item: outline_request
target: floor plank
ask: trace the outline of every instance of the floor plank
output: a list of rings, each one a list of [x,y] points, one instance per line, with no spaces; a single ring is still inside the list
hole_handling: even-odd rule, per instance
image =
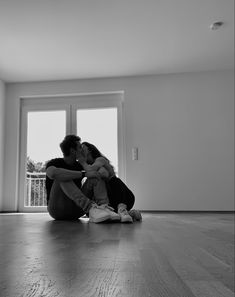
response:
[[[143,222],[131,224],[110,223],[96,224],[89,223],[88,219],[82,219],[71,222],[55,221],[50,218],[48,214],[0,214],[0,297],[7,297],[159,297],[234,297],[234,214],[220,213],[143,213]]]

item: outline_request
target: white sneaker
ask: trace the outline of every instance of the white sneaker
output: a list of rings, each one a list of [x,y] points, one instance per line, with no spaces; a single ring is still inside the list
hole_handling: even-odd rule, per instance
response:
[[[115,212],[113,208],[110,206],[106,204],[99,206],[101,207],[106,211],[108,212],[110,216],[110,220],[113,221],[120,221],[120,219],[121,219],[119,214]]]
[[[103,208],[95,204],[90,208],[89,213],[89,221],[94,223],[98,223],[109,220],[110,218],[110,214]]]
[[[127,208],[123,208],[121,206],[118,210],[118,214],[120,215],[121,221],[123,223],[133,223],[133,221],[132,217],[131,217],[126,209]]]

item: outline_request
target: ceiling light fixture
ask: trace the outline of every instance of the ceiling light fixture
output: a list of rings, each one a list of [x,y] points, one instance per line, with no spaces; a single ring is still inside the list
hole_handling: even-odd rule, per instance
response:
[[[213,30],[218,30],[224,23],[221,21],[217,21],[219,22],[215,22],[210,25],[210,29]]]

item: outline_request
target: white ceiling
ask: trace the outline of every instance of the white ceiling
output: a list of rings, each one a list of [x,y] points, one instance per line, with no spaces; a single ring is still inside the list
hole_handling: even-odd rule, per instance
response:
[[[199,71],[233,69],[234,65],[234,0],[228,0],[67,0],[0,0],[0,79],[7,82],[58,80],[85,78],[106,77]],[[223,21],[225,25],[216,31],[211,31],[208,26],[215,21]]]

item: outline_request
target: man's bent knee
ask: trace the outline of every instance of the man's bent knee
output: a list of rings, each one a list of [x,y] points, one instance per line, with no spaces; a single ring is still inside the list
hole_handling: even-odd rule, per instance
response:
[[[74,220],[84,215],[84,211],[73,202],[63,191],[61,187],[59,182],[55,181],[54,182],[51,190],[50,197],[48,204],[48,211],[49,213],[54,219],[59,220]]]

